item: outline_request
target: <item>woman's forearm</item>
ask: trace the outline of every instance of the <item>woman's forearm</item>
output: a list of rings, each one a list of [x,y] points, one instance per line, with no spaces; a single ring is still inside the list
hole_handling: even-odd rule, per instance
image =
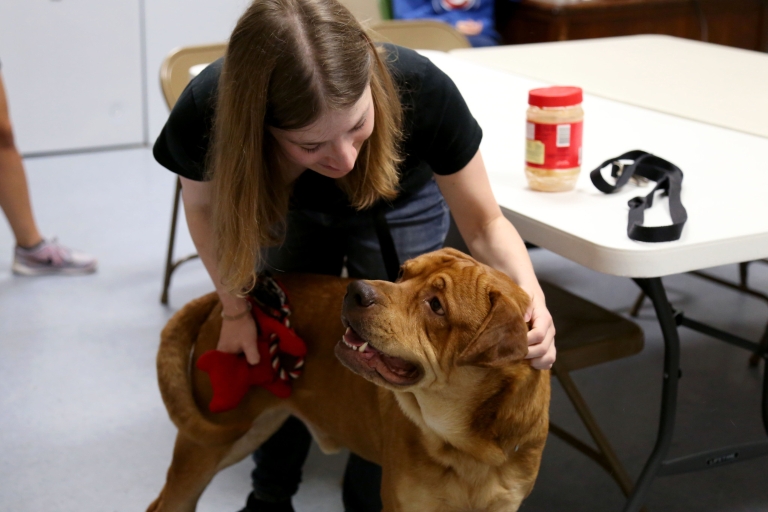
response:
[[[225,316],[222,323],[217,349],[229,353],[244,353],[250,364],[257,364],[260,359],[257,343],[257,327],[251,315],[239,315],[249,309],[245,299],[234,296],[222,285],[217,262],[214,232],[212,220],[211,197],[212,189],[210,183],[198,182],[181,178],[186,218],[190,234],[200,257],[213,283],[220,298]]]
[[[525,245],[518,232],[504,216],[494,197],[480,151],[478,151],[465,168],[457,173],[435,177],[455,220],[457,226],[473,257],[507,274],[530,293],[540,292],[540,287]]]
[[[524,242],[515,228],[505,217],[499,216],[469,237],[466,241],[472,255],[481,261],[507,274],[521,286],[532,291],[540,288],[526,247]]]

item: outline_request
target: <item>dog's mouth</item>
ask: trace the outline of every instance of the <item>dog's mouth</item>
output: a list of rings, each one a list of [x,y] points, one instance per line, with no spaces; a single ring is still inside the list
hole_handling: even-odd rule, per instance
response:
[[[353,328],[348,326],[344,335],[337,345],[336,354],[342,362],[353,371],[367,377],[377,375],[388,383],[397,387],[412,385],[421,379],[422,370],[418,365],[398,357],[387,355],[372,344],[361,337]]]

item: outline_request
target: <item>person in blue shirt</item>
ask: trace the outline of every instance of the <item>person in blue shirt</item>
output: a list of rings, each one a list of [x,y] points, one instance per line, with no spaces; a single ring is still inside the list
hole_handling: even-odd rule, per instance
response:
[[[451,25],[468,38],[473,47],[482,47],[498,45],[501,37],[495,29],[494,0],[391,0],[393,19],[432,19],[445,22]]]

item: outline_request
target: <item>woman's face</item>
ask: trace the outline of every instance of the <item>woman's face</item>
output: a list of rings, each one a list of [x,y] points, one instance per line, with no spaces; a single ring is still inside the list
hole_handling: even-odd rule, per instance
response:
[[[310,169],[324,176],[336,179],[343,177],[352,170],[362,145],[371,136],[374,126],[374,109],[370,86],[368,86],[357,103],[348,109],[328,111],[323,114],[313,123],[301,129],[295,130],[285,130],[269,127],[270,132],[276,140],[283,154],[287,159],[290,167],[286,169],[288,181],[293,181],[306,169]]]

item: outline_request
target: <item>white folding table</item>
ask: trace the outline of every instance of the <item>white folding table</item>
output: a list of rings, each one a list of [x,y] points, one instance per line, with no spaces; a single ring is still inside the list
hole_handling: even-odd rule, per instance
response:
[[[469,61],[471,54],[463,51],[461,57],[427,51],[423,52],[455,81],[484,132],[481,148],[496,199],[525,240],[599,272],[632,278],[653,301],[665,342],[661,414],[656,445],[645,466],[624,511],[639,511],[655,476],[695,470],[768,454],[768,441],[718,449],[670,461],[665,459],[673,437],[679,372],[680,347],[677,326],[679,322],[693,322],[674,312],[666,297],[661,277],[673,274],[768,257],[768,171],[765,157],[768,153],[768,138],[588,94],[584,98],[585,119],[582,173],[575,190],[562,193],[546,193],[529,190],[524,174],[525,116],[528,89],[549,84]],[[683,170],[682,201],[688,212],[688,221],[678,242],[642,243],[630,240],[627,235],[627,201],[636,196],[645,196],[653,185],[629,186],[609,196],[598,191],[589,180],[589,171],[605,160],[633,149],[642,149],[673,162]],[[645,225],[664,225],[670,222],[666,200],[657,198],[653,208],[646,210]],[[721,339],[766,357],[764,346],[715,330]],[[768,380],[764,380],[763,421],[768,433]]]
[[[593,95],[761,136],[768,137],[768,95],[764,92],[768,80],[768,54],[663,35],[637,35],[630,36],[457,50],[450,51],[453,56],[552,84],[577,84]]]

